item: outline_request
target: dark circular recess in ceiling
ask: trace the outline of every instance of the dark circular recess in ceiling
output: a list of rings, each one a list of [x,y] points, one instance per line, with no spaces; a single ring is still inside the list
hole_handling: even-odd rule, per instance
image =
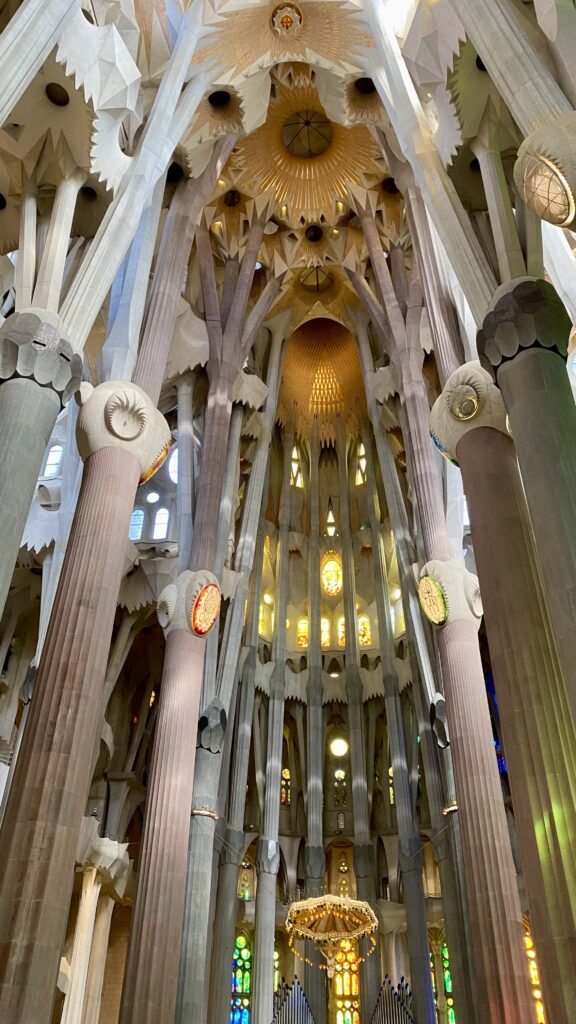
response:
[[[96,191],[93,187],[89,186],[81,186],[80,193],[83,198],[89,202],[92,202],[96,200],[98,195]]]
[[[469,167],[472,172],[476,173],[480,172],[480,165],[478,160],[475,156],[470,162]]]
[[[355,88],[361,95],[369,95],[375,92],[376,88],[373,80],[369,77],[361,77],[354,81]]]
[[[382,185],[382,190],[389,195],[395,195],[399,194],[399,190],[395,182],[394,178],[388,177],[383,180]]]
[[[481,56],[476,56],[476,61],[475,61],[477,69],[482,72],[486,72],[487,70],[484,63],[480,57]]]
[[[7,205],[7,201],[4,195],[0,193],[0,211],[5,209]]]
[[[170,165],[167,172],[167,182],[171,184],[175,184],[182,180],[184,176],[184,171],[181,165],[177,162],[173,161]]]
[[[332,141],[332,126],[325,113],[321,111],[307,109],[296,112],[286,119],[282,128],[282,141],[284,146],[293,156],[306,159],[314,158],[321,155],[328,150]]]
[[[226,90],[216,90],[208,96],[208,102],[213,108],[220,109],[225,108],[231,102],[231,94]]]
[[[230,189],[225,193],[224,198],[224,203],[226,206],[231,208],[236,206],[240,203],[242,198],[241,194],[238,190],[234,189]]]
[[[60,107],[64,107],[68,105],[70,101],[69,93],[58,83],[53,82],[47,84],[45,88],[45,93],[50,102],[54,105]]]
[[[319,242],[323,237],[323,230],[320,225],[316,224],[310,224],[305,231],[305,236],[308,241],[313,242]]]

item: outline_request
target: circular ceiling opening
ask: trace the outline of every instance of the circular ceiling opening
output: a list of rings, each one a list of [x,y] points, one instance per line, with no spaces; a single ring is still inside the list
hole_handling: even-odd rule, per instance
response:
[[[470,162],[469,166],[471,171],[475,173],[481,172],[480,171],[480,165],[479,161],[475,156]]]
[[[481,56],[477,56],[476,59],[476,66],[479,71],[484,72],[487,70],[484,63],[480,57]]]
[[[60,107],[64,107],[68,105],[70,101],[68,93],[59,83],[49,83],[45,88],[45,93],[50,102],[54,105]]]
[[[236,206],[240,203],[242,198],[241,194],[238,190],[234,189],[230,189],[225,193],[224,198],[224,203],[226,206],[231,208]]]
[[[225,107],[231,102],[231,94],[226,90],[216,90],[208,96],[208,101],[213,108],[220,109]]]
[[[305,231],[305,236],[307,240],[314,243],[318,242],[322,239],[323,235],[323,229],[317,224],[310,224]]]
[[[167,176],[167,182],[171,184],[177,184],[184,176],[184,171],[181,165],[177,162],[173,161],[170,165],[168,169]]]
[[[97,192],[93,187],[89,186],[81,186],[80,193],[83,198],[91,203],[97,199]]]
[[[376,88],[372,79],[368,77],[361,77],[354,82],[355,89],[362,95],[368,95],[374,93]]]
[[[291,115],[284,123],[282,130],[282,141],[284,146],[293,156],[306,159],[317,157],[327,151],[332,141],[332,126],[324,112],[313,110],[302,110]]]
[[[300,276],[300,283],[302,287],[312,292],[320,293],[328,290],[333,284],[333,276],[327,271],[320,267],[305,269]]]

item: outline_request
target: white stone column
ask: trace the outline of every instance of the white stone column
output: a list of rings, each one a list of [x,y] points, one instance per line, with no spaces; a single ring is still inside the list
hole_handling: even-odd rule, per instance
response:
[[[101,1002],[112,916],[115,904],[114,898],[106,893],[101,893],[96,912],[91,951],[82,1012],[81,1024],[99,1024]]]
[[[82,873],[82,889],[74,937],[69,988],[66,994],[61,1020],[62,1024],[77,1024],[81,1017],[90,959],[96,912],[101,886],[96,867],[86,866]]]

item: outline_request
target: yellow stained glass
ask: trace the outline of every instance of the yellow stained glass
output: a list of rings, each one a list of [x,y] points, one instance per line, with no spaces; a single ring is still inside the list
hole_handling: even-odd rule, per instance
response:
[[[346,639],[345,623],[345,619],[343,616],[338,619],[337,627],[337,631],[338,647],[344,647]]]
[[[366,615],[361,615],[358,619],[358,633],[360,646],[365,647],[371,646],[372,642],[371,626],[369,617]]]
[[[342,576],[342,564],[338,555],[334,552],[328,552],[323,559],[321,567],[321,580],[324,591],[330,596],[335,596],[339,594],[342,588],[343,577]]]
[[[330,620],[326,617],[321,617],[321,644],[322,648],[329,648],[330,644]]]
[[[301,648],[308,648],[308,638],[309,634],[308,619],[307,617],[302,617],[298,619],[297,626],[297,646]]]

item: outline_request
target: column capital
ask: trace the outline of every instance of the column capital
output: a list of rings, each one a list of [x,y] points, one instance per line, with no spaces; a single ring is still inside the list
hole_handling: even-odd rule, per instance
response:
[[[244,833],[238,830],[228,828],[226,832],[226,841],[223,843],[221,853],[221,861],[224,863],[232,863],[238,866],[242,863],[244,854]]]
[[[471,362],[459,367],[449,376],[440,395],[433,405],[430,416],[430,434],[434,442],[444,456],[454,464],[458,464],[456,455],[458,443],[465,434],[480,427],[489,427],[507,434],[506,421],[506,411],[501,393],[494,383],[490,374],[475,362]]]
[[[520,147],[514,169],[514,180],[525,205],[538,217],[560,227],[573,225],[576,215],[576,112],[572,111],[553,118],[538,126],[524,141]]]
[[[323,886],[324,882],[325,860],[325,852],[323,846],[313,845],[306,843],[304,852],[306,880],[318,882],[319,886]],[[322,894],[318,891],[318,895]]]
[[[462,562],[453,559],[445,561],[433,560],[426,563],[421,570],[418,591],[420,603],[425,615],[432,624],[439,627],[458,621],[469,621],[479,628],[483,612],[478,578],[467,570]]]
[[[258,841],[256,862],[258,874],[262,872],[269,874],[277,874],[280,864],[280,849],[279,844],[276,840],[264,837],[260,837]]]
[[[159,596],[157,604],[157,617],[166,637],[172,630],[181,630],[202,638],[207,635],[219,616],[221,595],[217,578],[210,570],[187,570],[178,576],[175,582],[166,586]]]
[[[101,449],[112,447],[130,452],[140,462],[141,472],[140,484],[149,479],[163,463],[169,452],[171,436],[167,422],[145,391],[130,381],[115,380],[102,383],[95,388],[86,382],[81,385],[77,398],[80,409],[77,422],[76,436],[79,453],[84,461]]]
[[[572,325],[570,318],[560,298],[552,285],[541,279],[529,277],[515,279],[503,285],[497,290],[477,337],[478,349],[482,366],[496,379],[499,368],[506,362],[514,359],[521,351],[533,347],[538,347],[555,352],[565,359]]]
[[[41,308],[31,307],[14,313],[4,323],[0,329],[0,380],[24,378],[34,380],[38,385],[55,391],[63,407],[80,386],[82,371],[82,357],[74,352],[61,321],[57,314]]]

